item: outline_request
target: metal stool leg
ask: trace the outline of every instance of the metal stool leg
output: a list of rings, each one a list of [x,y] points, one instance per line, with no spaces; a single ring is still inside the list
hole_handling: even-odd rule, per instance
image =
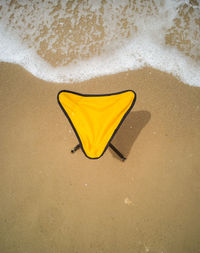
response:
[[[80,144],[76,145],[71,151],[71,153],[75,153],[80,147]]]
[[[115,146],[110,143],[109,145],[112,150],[123,160],[121,161],[125,161],[126,159]]]

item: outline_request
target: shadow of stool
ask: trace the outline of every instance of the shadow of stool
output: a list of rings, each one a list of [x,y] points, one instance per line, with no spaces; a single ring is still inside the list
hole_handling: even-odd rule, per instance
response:
[[[112,141],[113,145],[120,149],[123,154],[127,158],[134,143],[141,131],[149,121],[151,117],[151,116],[150,112],[146,111],[134,111],[129,114],[114,137]],[[111,152],[114,157],[119,159],[117,155],[111,150]]]

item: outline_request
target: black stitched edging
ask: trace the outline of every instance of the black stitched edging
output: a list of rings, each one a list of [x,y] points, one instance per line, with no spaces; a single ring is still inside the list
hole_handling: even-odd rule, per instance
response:
[[[57,100],[59,105],[70,123],[74,131],[79,142],[81,148],[85,156],[90,159],[98,159],[103,156],[113,138],[120,127],[127,116],[129,112],[130,112],[134,105],[136,100],[136,93],[132,90],[126,90],[119,92],[107,94],[83,94],[67,90],[61,90],[57,95]],[[93,158],[88,156],[85,151],[82,144],[81,140],[69,116],[63,107],[59,100],[59,97],[60,93],[65,92],[74,94],[79,95],[85,97],[91,97],[108,96],[115,95],[127,92],[129,91],[133,92],[135,96],[131,105],[127,111],[122,118],[116,129],[115,129],[113,133],[104,150],[100,156],[98,157]]]

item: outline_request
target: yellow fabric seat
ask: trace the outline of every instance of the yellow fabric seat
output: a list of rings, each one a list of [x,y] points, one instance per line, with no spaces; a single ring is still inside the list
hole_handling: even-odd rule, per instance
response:
[[[122,123],[125,118],[132,108],[134,104],[136,99],[136,95],[134,91],[128,90],[116,93],[99,95],[94,95],[82,94],[65,90],[63,90],[58,93],[57,99],[59,104],[72,126],[78,139],[83,152],[88,158],[95,159],[99,158],[103,155],[112,139]]]

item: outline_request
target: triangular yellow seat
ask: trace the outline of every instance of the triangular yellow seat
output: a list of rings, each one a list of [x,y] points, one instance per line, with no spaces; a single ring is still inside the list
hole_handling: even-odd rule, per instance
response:
[[[94,95],[82,94],[65,90],[63,90],[58,93],[58,102],[63,111],[67,117],[73,128],[79,141],[81,147],[85,155],[89,158],[96,159],[102,156],[106,150],[108,146],[114,135],[122,123],[125,118],[132,108],[134,104],[136,99],[136,95],[134,91],[128,90],[116,93],[100,95]]]

